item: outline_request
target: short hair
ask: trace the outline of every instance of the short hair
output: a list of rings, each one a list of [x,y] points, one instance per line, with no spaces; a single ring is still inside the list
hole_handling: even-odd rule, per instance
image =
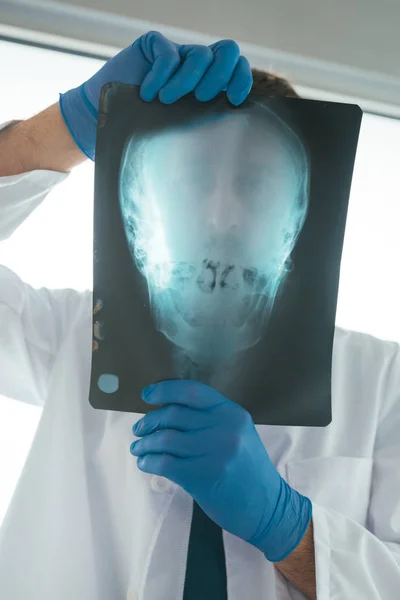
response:
[[[257,69],[252,69],[253,80],[252,93],[262,97],[280,97],[299,98],[299,96],[289,82],[285,78]]]

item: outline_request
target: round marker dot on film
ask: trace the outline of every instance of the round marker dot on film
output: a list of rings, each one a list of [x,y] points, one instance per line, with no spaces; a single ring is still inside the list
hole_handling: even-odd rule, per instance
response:
[[[114,393],[118,390],[119,386],[119,379],[116,375],[110,374],[102,374],[98,380],[98,386],[101,391],[108,394]]]

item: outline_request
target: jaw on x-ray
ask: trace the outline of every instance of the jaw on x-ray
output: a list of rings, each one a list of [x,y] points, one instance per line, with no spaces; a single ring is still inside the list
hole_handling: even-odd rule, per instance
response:
[[[230,364],[238,355],[259,342],[272,311],[277,294],[290,270],[292,251],[307,216],[309,183],[309,158],[300,137],[269,107],[261,105],[250,113],[242,112],[220,115],[182,127],[168,129],[137,138],[134,134],[127,141],[122,157],[119,178],[119,200],[123,225],[132,259],[146,281],[155,328],[197,366]]]

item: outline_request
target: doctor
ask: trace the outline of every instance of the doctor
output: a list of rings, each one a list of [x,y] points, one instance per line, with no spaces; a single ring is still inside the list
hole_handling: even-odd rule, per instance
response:
[[[92,297],[72,290],[34,290],[3,266],[0,270],[0,394],[44,407],[39,427],[0,533],[0,597],[12,600],[173,600],[311,599],[326,600],[397,599],[400,587],[400,358],[398,345],[342,330],[336,330],[333,363],[333,422],[326,428],[255,426],[248,412],[207,386],[191,381],[162,382],[144,389],[143,401],[163,406],[145,416],[92,410],[87,399],[90,378]],[[242,104],[252,87],[252,70],[234,42],[224,40],[210,46],[180,46],[151,31],[109,61],[87,83],[60,96],[60,101],[28,121],[7,123],[0,133],[0,236],[5,240],[73,168],[87,157],[94,161],[98,100],[102,84],[114,80],[141,85],[141,98],[171,103],[193,90],[200,101],[208,101],[224,89],[232,104]],[[285,81],[254,71],[254,91],[263,95],[296,95]]]

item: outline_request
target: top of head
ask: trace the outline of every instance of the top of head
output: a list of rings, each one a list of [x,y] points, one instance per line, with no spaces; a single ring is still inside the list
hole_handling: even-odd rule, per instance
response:
[[[279,98],[277,97],[299,98],[299,96],[289,82],[285,79],[276,75],[257,69],[252,69],[253,83],[251,93],[261,97],[272,97]]]

